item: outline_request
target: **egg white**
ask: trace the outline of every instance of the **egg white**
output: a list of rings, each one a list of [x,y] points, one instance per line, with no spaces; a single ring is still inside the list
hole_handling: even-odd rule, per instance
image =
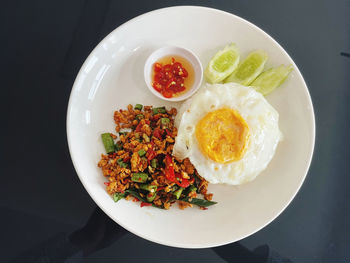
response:
[[[278,124],[279,114],[266,100],[263,95],[257,92],[252,88],[233,83],[219,84],[207,85],[203,87],[190,99],[185,102],[181,107],[175,120],[175,124],[178,128],[178,132],[173,150],[173,154],[180,159],[189,158],[201,176],[211,183],[224,183],[234,185],[245,183],[255,179],[257,175],[263,171],[274,156],[277,145],[281,138],[281,134]],[[227,107],[238,111],[248,125],[250,134],[246,152],[240,160],[226,164],[222,164],[214,161],[209,158],[202,153],[195,135],[196,124],[208,113],[224,107]]]

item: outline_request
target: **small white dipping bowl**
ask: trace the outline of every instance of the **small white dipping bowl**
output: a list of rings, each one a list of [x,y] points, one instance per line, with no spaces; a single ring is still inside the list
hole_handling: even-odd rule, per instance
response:
[[[203,69],[199,59],[193,52],[187,49],[179,47],[173,46],[167,46],[156,50],[150,55],[146,61],[144,69],[144,76],[146,84],[150,91],[157,97],[167,101],[181,101],[186,99],[193,95],[197,91],[201,84],[203,77]],[[171,56],[171,55],[183,57],[185,59],[191,64],[194,70],[195,75],[193,84],[186,93],[182,94],[182,95],[170,98],[166,98],[160,93],[155,90],[152,86],[152,76],[153,66],[155,62],[162,58],[166,56]]]

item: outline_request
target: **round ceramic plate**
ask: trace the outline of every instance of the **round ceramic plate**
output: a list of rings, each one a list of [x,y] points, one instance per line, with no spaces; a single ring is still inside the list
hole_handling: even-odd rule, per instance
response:
[[[315,133],[314,117],[312,103],[305,83],[302,76],[293,61],[280,45],[267,34],[257,27],[243,19],[225,12],[209,8],[184,6],[167,8],[147,13],[133,19],[114,30],[93,50],[83,65],[77,77],[72,90],[68,107],[67,120],[67,133],[70,152],[77,173],[86,190],[100,208],[116,222],[131,232],[146,239],[165,245],[188,248],[202,248],[222,245],[239,240],[252,234],[264,227],[280,214],[293,199],[303,182],[307,173],[313,153]],[[218,185],[210,185],[209,189],[218,203],[204,212],[196,207],[181,210],[175,205],[169,210],[163,210],[150,207],[139,208],[141,204],[124,200],[115,203],[107,193],[103,182],[106,181],[97,165],[101,153],[105,152],[100,136],[101,132],[114,132],[113,112],[130,104],[140,103],[144,105],[167,106],[179,107],[181,102],[171,103],[160,100],[149,91],[144,81],[143,70],[146,59],[156,49],[165,45],[173,45],[190,49],[199,57],[204,68],[216,52],[230,42],[235,42],[239,47],[242,57],[254,49],[263,49],[269,54],[268,67],[284,64],[290,64],[295,68],[286,82],[266,98],[280,114],[280,128],[284,135],[284,140],[279,144],[275,155],[268,167],[255,181],[240,186]]]

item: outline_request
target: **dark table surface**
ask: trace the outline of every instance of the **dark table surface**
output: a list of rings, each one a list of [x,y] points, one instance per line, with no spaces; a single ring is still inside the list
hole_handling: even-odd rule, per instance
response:
[[[311,1],[246,1],[165,1],[59,0],[9,1],[2,1],[0,12],[1,44],[1,115],[4,121],[1,127],[1,133],[0,234],[0,262],[11,260],[56,236],[60,233],[69,233],[83,226],[97,207],[81,184],[71,162],[66,139],[66,110],[70,92],[76,74],[88,54],[101,39],[114,29],[131,18],[154,9],[175,5],[201,5],[221,9],[240,16],[257,25],[277,40],[293,58],[307,82],[314,106],[316,121],[316,144],[313,160],[307,177],[300,191],[287,209],[273,222],[257,233],[241,241],[241,245],[250,250],[265,244],[282,256],[297,262],[350,262],[350,178],[348,170],[350,151],[349,135],[350,121],[349,101],[350,95],[350,0],[328,1],[315,0]],[[116,241],[84,258],[85,262],[106,262],[110,260],[156,262],[166,259],[170,262],[244,262],[235,255],[233,247],[224,247],[221,254],[211,249],[186,250],[158,245],[128,233]]]

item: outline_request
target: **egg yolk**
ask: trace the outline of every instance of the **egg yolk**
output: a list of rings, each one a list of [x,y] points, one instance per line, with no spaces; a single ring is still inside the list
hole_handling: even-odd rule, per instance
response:
[[[225,164],[240,160],[244,155],[249,137],[249,129],[247,124],[238,112],[229,108],[223,108],[208,113],[197,123],[195,132],[196,138],[199,144],[202,153],[211,159],[216,162]]]

